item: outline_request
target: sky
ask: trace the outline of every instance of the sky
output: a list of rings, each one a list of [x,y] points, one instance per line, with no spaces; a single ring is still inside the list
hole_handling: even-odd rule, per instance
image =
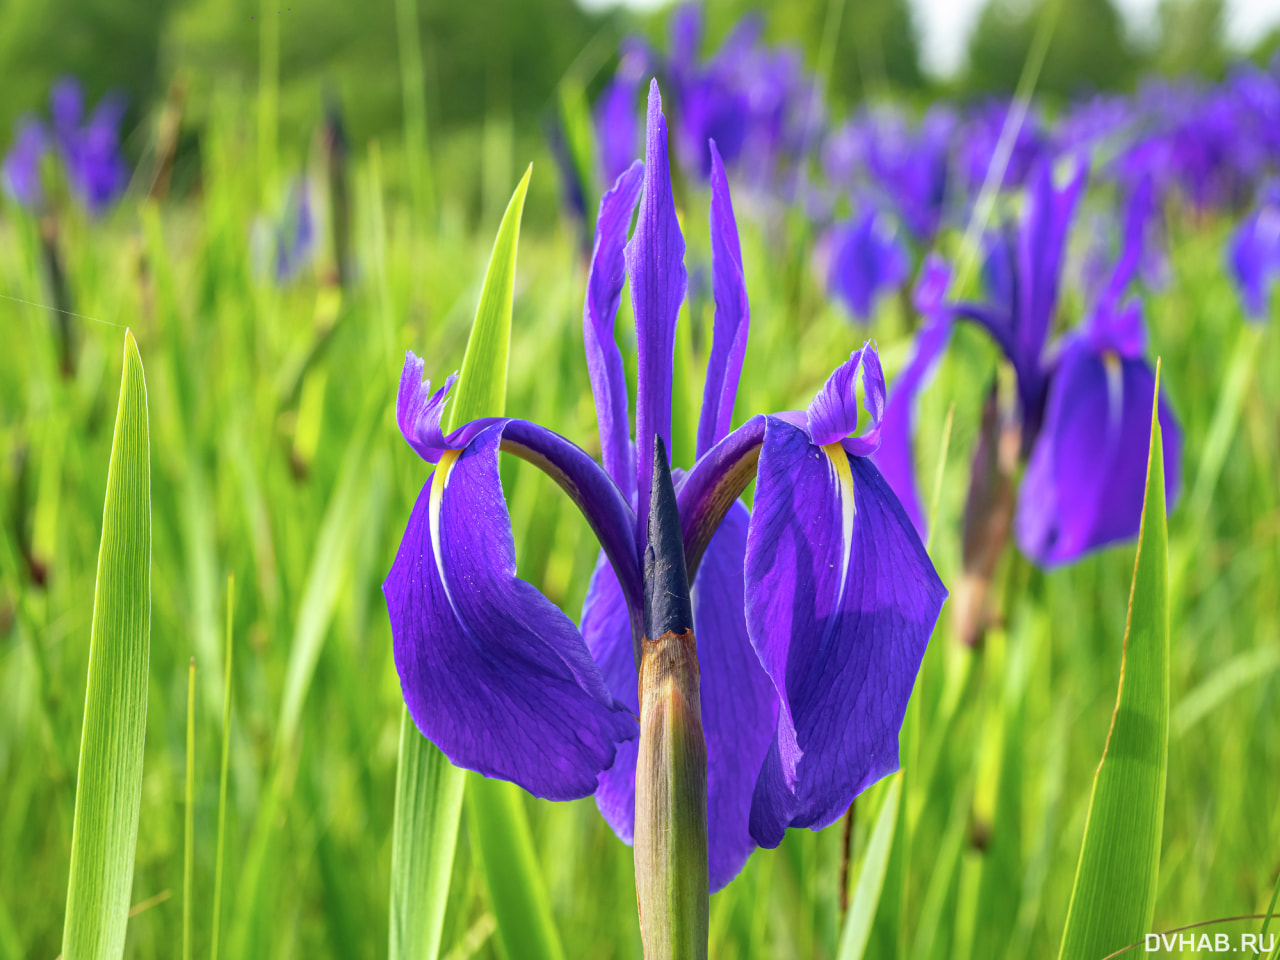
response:
[[[937,77],[948,77],[962,66],[968,37],[986,0],[910,0],[921,37],[923,66]],[[1272,29],[1280,26],[1280,0],[1225,0],[1227,39],[1234,48],[1247,48]],[[1136,37],[1148,37],[1155,31],[1156,15],[1160,0],[1114,0]],[[585,7],[595,10],[621,4],[643,10],[662,6],[671,0],[578,0]]]

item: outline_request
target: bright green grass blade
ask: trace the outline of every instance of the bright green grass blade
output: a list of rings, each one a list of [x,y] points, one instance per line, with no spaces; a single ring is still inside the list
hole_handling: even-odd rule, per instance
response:
[[[108,474],[91,633],[84,725],[81,743],[62,954],[64,960],[119,958],[123,952],[139,822],[147,701],[150,613],[151,505],[147,395],[143,369],[134,337],[126,330],[122,381]]]
[[[902,775],[894,775],[887,790],[869,842],[853,897],[845,921],[837,960],[862,960],[869,940],[876,911],[880,901],[900,813],[899,797],[902,784]]]
[[[543,879],[538,865],[521,790],[517,785],[472,774],[468,776],[467,808],[472,848],[478,852],[497,926],[497,933],[508,957],[519,957],[523,960],[563,960],[564,953],[551,913]]]
[[[390,927],[389,957],[393,960],[433,960],[438,956],[455,851],[465,780],[464,771],[452,766],[442,752],[420,734],[406,710],[402,710],[392,843]]]
[[[450,428],[484,416],[501,415],[505,408],[506,386],[517,246],[524,202],[532,169],[530,165],[519,183],[504,214],[493,248],[474,323],[470,334],[452,409]]]
[[[228,776],[229,766],[231,685],[233,645],[234,574],[229,574],[227,579],[225,646],[225,661],[222,729],[222,747],[219,792],[218,823],[217,830],[211,947],[210,958],[216,960],[218,956],[220,923]]]
[[[1146,487],[1121,665],[1119,694],[1102,760],[1096,773],[1080,859],[1060,951],[1060,960],[1094,960],[1140,940],[1151,928],[1157,890],[1166,783],[1169,725],[1169,648],[1167,536],[1161,430],[1153,401]],[[1158,399],[1159,366],[1157,362],[1156,395]]]
[[[402,713],[393,825],[389,951],[390,960],[434,960],[438,956],[454,856],[465,780],[463,771],[452,766],[444,755],[419,733],[405,709]],[[498,230],[450,413],[450,429],[477,417],[502,414],[504,410],[517,247],[524,201],[532,168],[528,169],[517,187]],[[500,871],[511,870],[516,882],[532,883],[541,891],[541,876],[521,877],[513,862],[497,866]],[[518,809],[525,838],[529,832],[524,810]],[[503,924],[503,914],[495,906],[498,922]]]
[[[187,711],[185,802],[183,896],[183,960],[191,960],[191,932],[192,892],[194,868],[194,745],[195,661],[193,656],[189,661]]]

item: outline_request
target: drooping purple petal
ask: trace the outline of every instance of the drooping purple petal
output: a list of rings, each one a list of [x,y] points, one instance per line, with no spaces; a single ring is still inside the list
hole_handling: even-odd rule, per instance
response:
[[[720,889],[738,874],[756,845],[748,828],[755,781],[773,740],[777,714],[777,695],[751,644],[745,617],[744,570],[750,516],[742,503],[734,503],[709,544],[693,585],[692,600],[701,678],[701,708],[708,755],[708,831],[711,890]]]
[[[860,374],[863,382],[865,404],[870,422],[868,429],[862,437],[855,438],[859,445],[852,452],[860,456],[866,456],[879,443],[879,432],[885,404],[885,389],[883,372],[875,349],[866,344],[851,353],[850,358],[833,372],[806,409],[807,430],[817,445],[838,443],[851,437],[857,427],[859,417],[855,383]]]
[[[755,787],[750,820],[751,835],[763,846],[776,847],[788,826],[820,828],[840,817],[860,790],[898,768],[898,734],[923,653],[946,593],[905,512],[873,464],[836,448],[816,446],[802,430],[772,416],[767,419],[746,556],[747,623],[753,644],[780,697],[777,732]]]
[[[595,791],[600,773],[614,763],[618,743],[638,736],[638,726],[628,707],[614,700],[573,623],[533,587],[517,578],[511,528],[496,465],[502,430],[496,425],[481,432],[465,450],[448,454],[420,495],[384,589],[390,613],[395,659],[405,700],[414,722],[455,764],[517,783],[535,795],[557,800],[581,797]]]
[[[708,755],[708,837],[711,890],[720,889],[737,874],[756,845],[747,829],[754,782],[773,736],[777,706],[773,684],[763,670],[748,637],[745,620],[743,571],[749,515],[741,503],[735,503],[713,538],[693,584],[692,601],[701,677],[701,708]],[[628,612],[615,578],[607,564],[598,562],[584,607],[582,633],[613,695],[638,713],[637,680],[630,640]],[[623,842],[633,842],[636,742],[621,743],[614,766],[601,775],[595,801],[606,821]]]
[[[697,455],[701,456],[730,431],[735,398],[747,342],[750,310],[745,285],[739,237],[725,170],[715,142],[710,141],[712,197],[710,215],[714,299],[716,304],[711,351],[709,356],[697,440]]]
[[[637,450],[652,450],[655,436],[661,436],[666,447],[670,449],[672,369],[676,323],[688,282],[683,260],[685,245],[676,217],[671,188],[666,121],[661,110],[661,96],[655,79],[649,91],[644,182],[637,226],[624,252],[636,323],[638,356],[636,426],[635,440]],[[638,502],[637,533],[639,547],[647,530],[648,504],[653,465],[647,456],[636,457]]]
[[[1280,189],[1273,185],[1262,202],[1239,223],[1231,238],[1228,253],[1229,266],[1242,300],[1247,318],[1254,322],[1265,319],[1268,313],[1271,288],[1280,270]]]
[[[635,477],[634,451],[629,434],[628,397],[621,355],[614,336],[614,326],[624,280],[624,245],[642,182],[643,165],[637,160],[617,180],[601,201],[596,223],[594,246],[584,307],[584,344],[597,413],[603,462],[607,472],[628,495],[634,494]]]
[[[40,174],[41,163],[49,148],[49,135],[42,123],[31,117],[25,117],[20,121],[14,142],[4,159],[2,171],[5,188],[20,205],[29,208],[38,207],[43,201],[43,191]]]
[[[952,321],[951,311],[943,304],[951,272],[940,258],[932,255],[925,263],[916,292],[916,305],[926,320],[916,336],[911,357],[894,383],[889,395],[882,424],[880,448],[871,456],[873,461],[899,500],[920,537],[926,537],[927,528],[917,489],[913,448],[915,405],[916,397],[936,367],[950,340]]]
[[[486,417],[465,424],[445,436],[440,425],[447,394],[457,376],[451,376],[441,389],[432,394],[429,383],[420,379],[424,361],[408,350],[397,401],[397,417],[402,434],[413,449],[428,463],[440,463],[450,452],[467,448],[481,433],[497,425],[502,450],[534,464],[559,485],[581,511],[621,579],[633,608],[640,611],[643,593],[634,538],[635,514],[621,490],[594,459],[579,447],[553,431],[524,420]]]
[[[1062,352],[1051,386],[1044,426],[1030,456],[1019,497],[1014,529],[1020,549],[1042,566],[1053,566],[1075,560],[1087,551],[1138,535],[1144,494],[1154,377],[1145,359],[1095,353],[1084,339],[1077,339]],[[1166,504],[1171,510],[1180,490],[1181,429],[1162,397],[1160,410],[1166,478]]]

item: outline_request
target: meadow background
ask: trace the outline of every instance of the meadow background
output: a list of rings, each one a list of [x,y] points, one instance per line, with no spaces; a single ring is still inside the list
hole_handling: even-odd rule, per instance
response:
[[[194,956],[207,956],[212,932],[228,578],[234,575],[232,700],[221,953],[233,957],[374,957],[386,954],[392,820],[401,702],[381,584],[428,469],[398,436],[392,404],[405,349],[424,355],[433,380],[459,368],[498,221],[525,164],[533,163],[516,276],[507,408],[599,451],[580,330],[585,271],[580,223],[567,212],[547,138],[569,90],[594,95],[611,73],[625,32],[663,39],[669,11],[587,13],[568,0],[272,4],[114,0],[2,0],[0,12],[0,146],[24,111],[42,111],[57,76],[78,75],[92,104],[109,89],[128,94],[123,146],[133,178],[121,203],[94,218],[53,187],[77,360],[72,377],[59,374],[60,331],[41,251],[42,220],[6,195],[0,206],[0,697],[0,958],[55,958],[60,948],[102,506],[126,325],[137,339],[149,390],[153,519],[151,662],[142,804],[126,957],[173,956],[181,944],[188,659],[195,657]],[[1223,257],[1234,216],[1179,208],[1168,213],[1169,282],[1145,295],[1152,354],[1185,432],[1183,497],[1170,517],[1172,735],[1155,929],[1266,909],[1280,866],[1280,345],[1273,326],[1247,326]],[[917,684],[918,725],[903,738],[911,832],[874,925],[868,957],[1051,957],[1058,953],[1093,780],[1114,707],[1134,548],[1125,543],[1046,574],[1010,550],[997,575],[1000,623],[977,653],[958,647],[945,609]],[[887,299],[866,331],[853,326],[810,269],[815,234],[801,213],[757,218],[747,200],[738,203],[752,324],[737,412],[802,408],[831,369],[868,335],[877,338],[890,377],[904,361],[913,324],[900,299]],[[1043,9],[992,2],[970,42],[970,66],[943,81],[922,72],[910,10],[898,0],[848,1],[837,37],[823,37],[829,4],[808,0],[766,8],[766,36],[798,43],[814,69],[825,41],[836,44],[826,94],[837,115],[872,97],[921,107],[937,99],[1013,90]],[[756,852],[739,878],[712,898],[712,957],[836,957],[845,840],[854,879],[884,790],[859,798],[851,830],[792,831],[778,850]],[[640,957],[631,858],[587,800],[558,805],[524,798],[542,880],[567,958]],[[1134,44],[1107,0],[1064,4],[1038,84],[1048,110],[1082,89],[1131,90],[1145,72],[1220,78],[1234,55],[1221,42],[1221,6],[1207,0],[1166,0],[1154,43]],[[983,391],[1000,358],[984,336],[963,326],[919,408],[918,469],[926,499],[942,475],[930,553],[949,587],[960,575],[960,523]],[[571,613],[579,610],[597,551],[587,525],[546,478],[512,460],[503,464],[521,575]],[[298,177],[324,189],[336,165],[329,108],[344,124],[348,230],[319,214],[315,255],[280,283],[258,238],[284,218]],[[450,960],[522,955],[495,932],[490,889],[465,809],[442,938]],[[700,396],[711,313],[698,307],[676,369],[688,399]],[[709,263],[705,191],[690,183],[678,194],[691,262]],[[678,402],[674,462],[690,461],[697,404]],[[728,0],[707,7],[712,47],[747,6]],[[1265,64],[1280,37],[1242,52]],[[1080,293],[1068,290],[1063,313],[1079,316]]]

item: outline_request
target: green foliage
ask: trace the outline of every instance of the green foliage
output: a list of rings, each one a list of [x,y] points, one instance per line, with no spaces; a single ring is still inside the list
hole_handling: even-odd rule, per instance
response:
[[[424,356],[433,383],[460,367],[513,175],[482,230],[454,214],[453,184],[478,179],[473,156],[436,141],[439,223],[419,223],[404,192],[388,181],[398,145],[351,150],[353,282],[333,330],[317,344],[321,284],[310,274],[281,289],[256,280],[246,239],[261,205],[255,101],[230,89],[214,96],[201,136],[202,192],[93,222],[68,215],[59,225],[78,310],[82,358],[74,381],[58,376],[56,331],[46,311],[0,298],[0,514],[0,957],[57,957],[61,947],[95,579],[121,360],[119,321],[128,317],[147,364],[153,519],[151,676],[135,872],[125,954],[140,960],[177,955],[182,935],[187,666],[196,650],[195,770],[192,941],[197,958],[211,945],[220,816],[224,817],[219,957],[375,959],[387,953],[402,701],[380,589],[427,471],[397,432],[391,400],[406,346]],[[1153,351],[1164,356],[1162,382],[1184,429],[1184,496],[1169,517],[1170,572],[1190,555],[1170,608],[1171,738],[1155,928],[1268,909],[1280,852],[1280,733],[1275,725],[1280,564],[1274,519],[1280,510],[1280,339],[1273,324],[1252,336],[1250,370],[1225,416],[1244,325],[1222,255],[1229,223],[1180,217],[1168,216],[1169,286],[1143,294]],[[1003,622],[982,651],[958,651],[946,611],[926,655],[903,736],[903,804],[865,957],[977,960],[986,889],[998,892],[998,960],[1053,956],[1061,942],[1100,752],[1114,712],[1132,543],[1047,572],[1013,561],[996,576]],[[890,381],[907,353],[905,319],[891,301],[865,332],[851,329],[806,271],[810,237],[802,223],[764,227],[742,207],[738,214],[753,322],[736,411],[803,409],[831,368],[867,335],[879,341]],[[506,411],[545,423],[594,453],[596,428],[581,340],[584,272],[573,232],[532,212],[549,176],[530,181],[512,297]],[[724,960],[810,960],[837,957],[843,931],[839,897],[842,826],[790,832],[777,850],[760,850],[711,902],[711,955]],[[631,850],[614,838],[590,799],[559,805],[521,796],[531,866],[567,958],[641,960]],[[960,519],[980,409],[973,383],[990,379],[995,353],[982,335],[963,324],[917,411],[917,473],[930,504],[931,553],[946,584],[960,577]],[[514,457],[501,460],[520,575],[575,617],[599,554],[589,528],[552,481]],[[441,957],[498,960],[505,952],[485,857],[473,829],[458,831],[438,934]],[[314,571],[332,542],[326,517],[345,502],[355,516],[326,589],[331,591],[289,751],[277,747],[291,658]],[[0,294],[45,304],[36,222],[9,205],[0,219]],[[303,359],[328,383],[307,414],[315,455],[304,474],[291,462],[301,403],[288,389]],[[691,264],[709,262],[705,196],[691,188],[680,204]],[[704,315],[680,347],[694,407],[709,345]],[[876,792],[859,799],[852,848],[865,860],[879,818]],[[627,293],[617,326],[626,368],[635,371]],[[224,624],[221,584],[234,571],[237,597]],[[284,127],[278,144],[285,158],[308,149]],[[1203,517],[1191,508],[1202,471],[1208,484]],[[517,137],[509,151],[522,162],[530,153]],[[213,761],[226,745],[226,779]],[[1067,302],[1063,326],[1080,319]],[[224,642],[234,635],[234,671]]]
[[[800,45],[810,70],[817,68],[827,22],[838,24],[834,40],[836,53],[828,80],[829,100],[837,106],[850,106],[869,94],[882,94],[891,89],[917,91],[925,85],[919,62],[919,44],[910,4],[904,0],[792,0],[767,6],[766,35],[769,39]],[[711,44],[702,51],[708,56],[722,37],[741,16],[761,9],[762,4],[748,0],[711,0],[706,5]]]
[[[1043,17],[1056,16],[1053,33],[1036,87],[1037,92],[1063,97],[1098,90],[1128,88],[1136,78],[1139,60],[1126,39],[1124,26],[1112,0],[1038,0],[1029,6],[1008,0],[988,0],[969,39],[965,87],[975,92],[1013,92]]]
[[[90,646],[88,676],[62,948],[65,960],[110,960],[123,954],[138,829],[146,726],[151,612],[151,487],[147,391],[137,346],[131,332],[125,331],[123,374],[106,490]]]
[[[898,775],[889,780],[862,865],[852,900],[843,924],[838,960],[862,960],[870,937],[872,926],[884,887],[895,836],[901,813],[902,777]]]
[[[1060,954],[1061,960],[1092,960],[1136,943],[1151,929],[1157,893],[1168,762],[1169,724],[1169,579],[1162,434],[1157,413],[1160,371],[1157,363],[1155,395],[1153,399],[1145,497],[1132,585],[1116,708],[1094,784],[1079,863]]]

